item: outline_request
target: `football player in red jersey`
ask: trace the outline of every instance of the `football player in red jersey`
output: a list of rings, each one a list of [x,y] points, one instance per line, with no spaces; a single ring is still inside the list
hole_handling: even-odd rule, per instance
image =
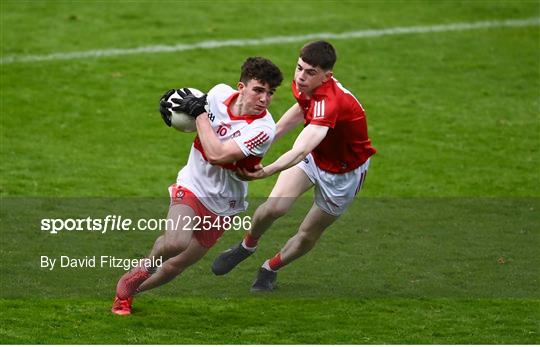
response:
[[[239,169],[239,173],[245,180],[260,179],[281,172],[267,201],[258,207],[253,217],[252,227],[239,244],[219,255],[213,263],[212,270],[217,275],[224,275],[255,251],[258,240],[275,220],[287,213],[298,197],[311,188],[315,187],[314,202],[295,235],[288,240],[279,253],[264,262],[251,289],[255,292],[273,290],[277,275],[277,270],[310,251],[323,233],[346,209],[361,188],[367,173],[370,157],[376,152],[368,138],[366,118],[364,110],[358,100],[333,77],[332,69],[336,61],[335,47],[325,41],[315,41],[307,44],[301,49],[292,84],[293,95],[297,101],[278,121],[275,140],[303,122],[305,126],[291,149],[267,166],[258,165],[255,172]]]
[[[236,169],[241,167],[251,171],[270,147],[276,127],[268,108],[275,90],[281,83],[283,78],[280,69],[267,59],[260,57],[251,57],[244,62],[236,89],[224,84],[218,84],[205,95],[197,98],[186,89],[177,91],[183,99],[172,99],[177,105],[167,102],[174,90],[166,92],[160,100],[160,112],[165,123],[171,127],[171,109],[186,113],[196,119],[197,135],[193,143],[187,163],[178,174],[176,183],[169,187],[171,201],[168,216],[172,223],[162,236],[158,237],[148,257],[120,278],[116,288],[116,295],[112,308],[113,313],[121,315],[131,315],[133,296],[137,293],[154,288],[170,281],[202,258],[227,229],[227,219],[246,209],[247,183],[238,179]],[[162,267],[156,267],[154,259],[162,259]],[[195,227],[197,218],[202,222]]]

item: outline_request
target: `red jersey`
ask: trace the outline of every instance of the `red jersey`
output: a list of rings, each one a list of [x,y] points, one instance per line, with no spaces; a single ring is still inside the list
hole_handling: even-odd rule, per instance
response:
[[[305,127],[309,124],[320,125],[329,127],[328,133],[322,141],[312,152],[315,162],[319,168],[332,173],[343,173],[351,171],[362,165],[371,156],[376,153],[368,136],[366,119],[364,110],[358,100],[333,77],[314,90],[312,98],[308,99],[305,94],[299,92],[293,79],[292,86],[293,94],[304,113]]]

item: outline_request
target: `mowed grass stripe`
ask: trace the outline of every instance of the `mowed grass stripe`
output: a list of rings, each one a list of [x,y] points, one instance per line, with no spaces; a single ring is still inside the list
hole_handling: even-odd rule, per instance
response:
[[[210,49],[226,47],[269,45],[283,44],[306,41],[316,39],[328,39],[335,40],[352,39],[410,34],[444,32],[506,27],[540,26],[540,18],[536,18],[505,20],[501,21],[486,21],[466,23],[455,23],[427,26],[397,27],[382,29],[373,29],[335,33],[329,33],[325,32],[302,35],[268,37],[257,39],[235,39],[218,41],[214,40],[201,41],[191,44],[163,45],[155,45],[124,49],[115,48],[75,52],[61,52],[42,55],[10,55],[2,57],[0,64],[20,63],[95,58],[127,55],[150,54],[186,51],[198,49]]]
[[[264,296],[247,299],[203,299],[186,297],[177,299],[138,299],[135,315],[127,317],[114,316],[109,311],[111,302],[107,300],[26,299],[22,300],[0,300],[1,318],[0,343],[101,343],[108,344],[127,343],[132,344],[149,343],[172,344],[273,344],[320,344],[372,344],[395,343],[418,344],[461,344],[538,343],[538,313],[540,302],[536,300],[419,300],[399,299],[357,300],[329,299],[324,301],[303,299],[277,300]]]

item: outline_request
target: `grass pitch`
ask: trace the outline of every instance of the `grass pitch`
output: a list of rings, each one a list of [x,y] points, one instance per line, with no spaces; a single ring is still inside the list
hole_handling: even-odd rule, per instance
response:
[[[386,36],[333,41],[339,56],[334,75],[365,105],[373,145],[378,149],[359,200],[325,235],[315,250],[279,272],[279,289],[271,295],[251,296],[248,291],[257,267],[293,234],[310,202],[306,197],[263,238],[259,252],[229,275],[218,279],[208,271],[214,255],[239,240],[241,233],[227,233],[207,257],[170,284],[138,297],[133,317],[115,317],[109,314],[114,285],[122,269],[63,269],[52,271],[38,268],[40,255],[112,255],[132,257],[147,253],[157,233],[66,233],[51,235],[39,231],[39,219],[54,216],[103,216],[111,212],[165,217],[167,188],[185,161],[193,137],[165,128],[156,110],[157,98],[170,87],[192,86],[204,90],[220,82],[235,85],[241,63],[248,56],[265,55],[281,67],[286,78],[270,109],[276,120],[293,102],[289,86],[301,42],[152,54],[0,65],[2,241],[0,271],[0,342],[5,343],[402,343],[420,344],[429,343],[540,343],[539,255],[540,107],[540,27],[533,26]],[[123,3],[39,1],[1,1],[1,57],[199,42],[359,30],[540,17],[540,5],[536,1],[436,2],[268,2],[253,4],[246,2],[127,2]],[[251,183],[252,210],[272,188],[276,177]],[[299,129],[274,145],[264,162],[270,162],[290,147]]]
[[[45,300],[33,299],[28,301],[16,300],[2,301],[2,307],[10,312],[1,328],[6,340],[12,343],[104,343],[141,344],[145,343],[192,344],[210,343],[235,344],[296,344],[300,343],[319,344],[375,344],[394,343],[427,344],[435,342],[452,344],[503,343],[513,343],[519,335],[521,343],[535,343],[538,330],[535,318],[540,307],[521,300],[410,300],[398,299],[348,300],[332,299],[320,300],[257,298],[219,300],[207,298],[185,298],[179,299],[162,298],[143,300],[131,317],[118,317],[108,313],[109,303],[102,300],[72,299]]]

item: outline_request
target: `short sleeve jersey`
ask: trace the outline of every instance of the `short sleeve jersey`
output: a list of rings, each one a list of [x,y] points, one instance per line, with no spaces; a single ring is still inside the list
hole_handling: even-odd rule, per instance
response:
[[[370,157],[376,153],[368,136],[366,117],[364,110],[359,101],[334,78],[332,77],[316,89],[311,98],[307,98],[305,94],[299,92],[294,81],[292,83],[293,94],[304,113],[305,127],[309,124],[326,126],[330,128],[325,138],[312,152],[315,162],[319,168],[332,173],[343,173],[351,171],[362,165]]]
[[[239,94],[236,90],[224,84],[219,84],[210,90],[207,95],[208,111],[208,116],[213,129],[222,143],[231,140],[235,141],[246,157],[234,163],[219,165],[210,164],[206,158],[203,147],[197,136],[193,143],[187,165],[178,172],[177,184],[185,187],[192,191],[207,208],[218,215],[232,215],[246,210],[248,204],[245,200],[247,193],[247,182],[240,180],[235,173],[236,167],[250,168],[259,163],[273,141],[276,126],[270,113],[266,110],[260,114],[239,116],[234,114],[230,107]]]

